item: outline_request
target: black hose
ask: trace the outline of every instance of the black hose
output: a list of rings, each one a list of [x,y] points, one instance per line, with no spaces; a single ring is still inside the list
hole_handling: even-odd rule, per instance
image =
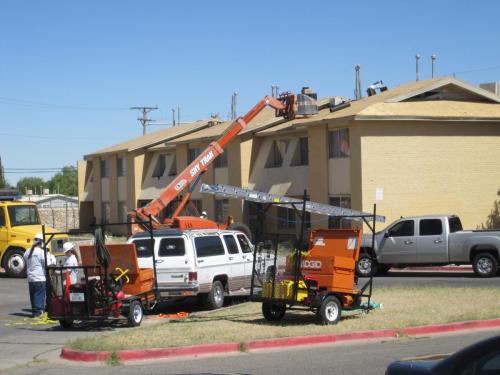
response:
[[[95,243],[96,256],[97,260],[101,266],[107,269],[110,264],[111,259],[110,254],[105,245],[105,236],[103,232],[101,227],[97,227],[95,230]]]

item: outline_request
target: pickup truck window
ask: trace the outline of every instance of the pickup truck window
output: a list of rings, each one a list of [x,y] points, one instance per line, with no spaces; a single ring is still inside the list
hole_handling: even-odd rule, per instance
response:
[[[454,233],[463,229],[462,226],[461,222],[459,217],[455,216],[449,218],[449,223],[450,233]]]
[[[229,253],[232,254],[238,254],[239,252],[237,244],[235,239],[233,235],[224,235],[224,240]]]
[[[40,222],[37,214],[36,207],[31,205],[24,206],[8,206],[8,212],[11,226],[34,225],[40,224]]]
[[[412,220],[406,220],[400,222],[396,224],[391,228],[390,228],[388,232],[390,237],[396,237],[413,236],[414,234],[414,221]]]
[[[150,239],[142,239],[140,240],[133,241],[136,247],[137,258],[143,258],[152,257],[153,253],[152,252],[151,242]],[[154,245],[154,239],[153,241],[153,247]]]
[[[441,235],[443,231],[441,219],[423,219],[421,220],[420,221],[420,227],[419,232],[421,236],[440,235]]]
[[[162,257],[181,256],[185,255],[185,251],[184,240],[183,238],[163,238],[160,242],[158,255]]]
[[[221,255],[225,254],[224,248],[221,240],[219,236],[205,236],[201,237],[195,237],[195,244],[197,257],[204,257]]]
[[[5,218],[4,209],[2,208],[0,208],[0,227],[6,226],[5,225]]]

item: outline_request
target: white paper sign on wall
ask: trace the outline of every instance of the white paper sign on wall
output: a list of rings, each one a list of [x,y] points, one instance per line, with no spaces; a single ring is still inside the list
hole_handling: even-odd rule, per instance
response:
[[[380,187],[376,188],[376,195],[375,199],[378,201],[382,201],[383,199],[384,193],[384,189],[383,187]]]

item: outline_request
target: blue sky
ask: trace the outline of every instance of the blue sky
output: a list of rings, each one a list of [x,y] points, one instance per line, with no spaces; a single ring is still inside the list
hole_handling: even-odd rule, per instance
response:
[[[37,1],[5,0],[0,3],[0,156],[5,168],[56,168],[74,164],[88,152],[143,134],[135,111],[128,110],[130,106],[157,105],[161,108],[150,116],[162,123],[171,122],[171,107],[181,106],[181,121],[193,121],[218,113],[225,118],[229,112],[232,92],[238,91],[238,113],[242,114],[263,96],[270,93],[270,85],[276,83],[284,90],[298,91],[304,85],[314,87],[320,96],[335,95],[354,96],[354,64],[361,64],[363,87],[381,79],[391,87],[415,79],[415,53],[421,53],[421,78],[430,78],[430,55],[437,54],[437,75],[457,73],[457,77],[473,83],[500,81],[499,21],[500,1],[364,1],[348,2],[326,1],[177,1]],[[13,185],[24,173],[6,173],[7,179]],[[53,173],[36,174],[48,180]]]

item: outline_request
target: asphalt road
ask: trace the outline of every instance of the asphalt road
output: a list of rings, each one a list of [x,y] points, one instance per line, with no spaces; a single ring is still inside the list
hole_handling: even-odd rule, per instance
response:
[[[481,278],[476,276],[473,271],[457,272],[422,271],[391,271],[381,276],[377,276],[373,278],[374,282],[374,287],[397,287],[408,286],[431,287],[455,287],[459,288],[468,287],[500,287],[500,276],[489,278]],[[368,279],[362,278],[360,281],[361,285]]]
[[[486,332],[477,332],[465,334],[455,334],[430,338],[392,340],[383,342],[340,344],[302,348],[233,354],[226,356],[208,357],[193,359],[181,359],[152,362],[137,362],[133,364],[115,366],[105,365],[84,365],[65,362],[60,359],[57,363],[43,364],[36,364],[31,367],[19,368],[8,373],[15,375],[65,375],[69,372],[73,375],[83,375],[91,372],[95,375],[105,375],[118,374],[123,375],[152,374],[197,374],[201,375],[234,374],[271,374],[275,375],[318,374],[360,375],[373,374],[383,374],[387,366],[393,361],[411,357],[450,353],[485,338],[500,334],[500,330]]]
[[[93,326],[91,332],[82,327],[78,330],[66,331],[61,330],[58,325],[32,325],[29,317],[29,298],[27,288],[27,283],[25,279],[12,279],[0,276],[0,328],[0,370],[4,370],[15,366],[24,364],[39,358],[57,358],[62,345],[69,340],[86,335],[94,335],[100,332],[108,332],[123,329],[118,325],[111,326],[105,325],[98,327]],[[489,279],[476,278],[472,273],[400,273],[392,272],[383,277],[374,277],[374,287],[405,286],[416,285],[420,286],[473,287],[500,287],[500,277]],[[189,303],[179,306],[166,305],[161,311],[163,312],[192,311],[200,308],[194,303]]]

